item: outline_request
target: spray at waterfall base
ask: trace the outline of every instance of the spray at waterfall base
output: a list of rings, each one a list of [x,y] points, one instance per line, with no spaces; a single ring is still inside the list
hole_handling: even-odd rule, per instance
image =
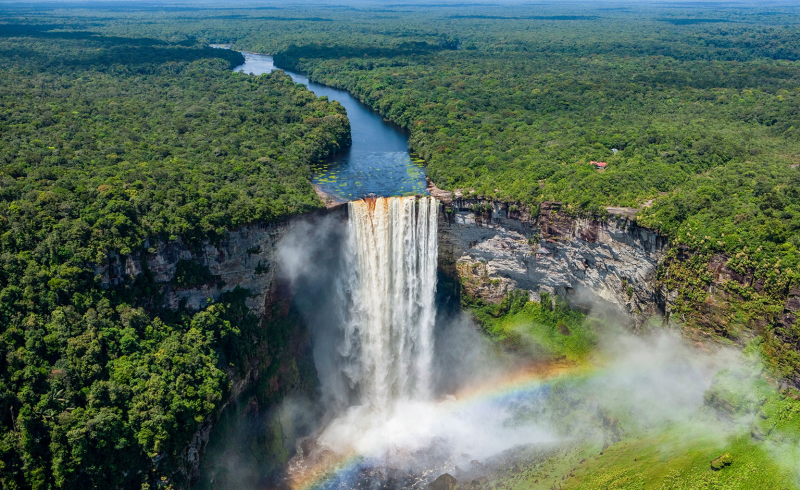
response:
[[[652,427],[690,420],[703,405],[703,396],[719,368],[737,363],[731,353],[700,356],[669,335],[648,340],[620,337],[603,361],[583,364],[537,364],[498,352],[463,316],[447,329],[450,338],[434,343],[436,311],[437,201],[408,197],[349,202],[347,223],[319,223],[300,228],[282,247],[282,261],[297,291],[308,292],[306,314],[314,342],[314,355],[326,414],[319,430],[298,445],[298,453],[285,470],[291,488],[422,488],[443,472],[468,475],[475,462],[486,461],[529,447],[552,448],[575,442],[595,441],[603,446],[621,435],[612,421],[629,415],[607,412],[607,406],[636,414],[637,422]],[[439,379],[469,372],[455,389],[441,391]],[[435,363],[447,349],[460,349],[446,357],[459,360],[446,365]],[[703,427],[703,431],[723,440],[726,429]]]
[[[659,335],[651,339],[619,338],[625,346],[590,364],[558,363],[523,367],[463,388],[458,392],[434,402],[397,402],[386,416],[366,413],[358,409],[328,425],[289,470],[292,488],[346,489],[353,488],[421,488],[441,474],[450,473],[465,482],[507,468],[536,467],[549,458],[561,459],[565,449],[579,460],[602,451],[626,436],[634,439],[651,434],[667,434],[677,426],[682,433],[674,443],[678,447],[701,443],[710,447],[723,446],[736,428],[718,420],[713,413],[703,413],[704,397],[714,375],[722,367],[737,364],[731,353],[696,358],[691,349],[673,335]]]

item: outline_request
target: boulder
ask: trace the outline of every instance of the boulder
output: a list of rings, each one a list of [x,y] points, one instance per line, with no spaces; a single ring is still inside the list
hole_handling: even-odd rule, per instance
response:
[[[454,477],[449,474],[445,473],[437,478],[426,487],[427,490],[454,490],[458,481]]]

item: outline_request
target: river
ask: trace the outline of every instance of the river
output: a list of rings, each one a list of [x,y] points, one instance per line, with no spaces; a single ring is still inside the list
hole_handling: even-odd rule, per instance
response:
[[[325,96],[342,104],[346,110],[351,125],[352,145],[332,158],[313,165],[313,183],[326,193],[344,202],[374,194],[380,196],[391,196],[413,194],[427,194],[425,172],[422,162],[414,162],[408,151],[408,132],[384,119],[377,113],[345,91],[312,82],[304,75],[284,70],[295,82],[305,84],[316,96]],[[257,75],[270,72],[276,69],[272,56],[243,52],[246,62],[234,68],[234,71]]]

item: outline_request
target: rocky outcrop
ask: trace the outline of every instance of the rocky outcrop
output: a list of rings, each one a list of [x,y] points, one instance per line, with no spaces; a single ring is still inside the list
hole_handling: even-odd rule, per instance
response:
[[[542,203],[538,217],[513,204],[463,199],[454,199],[440,216],[440,263],[455,268],[467,292],[490,302],[499,302],[512,289],[528,290],[531,300],[537,300],[543,291],[561,296],[577,307],[584,309],[603,307],[629,314],[640,321],[658,311],[662,302],[656,286],[656,269],[665,256],[668,244],[665,238],[624,218],[614,218],[604,221],[569,216],[560,209],[559,203]]]
[[[260,317],[264,314],[267,295],[275,281],[277,244],[296,221],[288,220],[276,223],[258,223],[241,227],[230,232],[226,238],[216,243],[206,242],[199,247],[191,248],[180,239],[167,242],[160,242],[152,249],[148,240],[144,245],[148,252],[121,257],[116,254],[110,254],[106,263],[95,267],[95,272],[104,287],[114,287],[134,280],[146,270],[151,275],[154,282],[161,287],[166,306],[175,309],[183,307],[191,311],[196,311],[206,306],[209,299],[216,300],[224,293],[240,287],[248,290],[251,296],[247,301],[247,305],[253,313]],[[194,284],[182,284],[175,281],[175,275],[181,261],[188,261],[210,273],[211,279]],[[317,213],[321,216],[330,213],[346,218],[346,207],[339,204]],[[317,215],[309,214],[302,219],[312,218]]]
[[[176,310],[182,306],[191,311],[196,311],[206,306],[209,299],[217,301],[222,293],[241,287],[249,290],[252,296],[247,301],[248,308],[259,316],[263,315],[266,294],[274,280],[276,243],[285,235],[290,223],[264,223],[245,226],[231,232],[228,238],[218,243],[207,242],[194,250],[190,248],[179,238],[173,241],[159,243],[151,253],[133,254],[123,258],[115,254],[110,255],[107,263],[95,268],[95,274],[99,276],[104,287],[114,287],[134,280],[147,269],[155,283],[161,286],[166,306]],[[213,277],[211,281],[183,286],[175,283],[174,278],[180,261],[189,261],[208,270]],[[149,248],[150,243],[145,243],[145,248]]]
[[[787,329],[795,325],[800,314],[800,285],[791,288],[784,306],[784,310],[778,322],[783,329]]]
[[[558,203],[546,202],[533,212],[517,204],[456,197],[444,202],[444,212],[440,214],[439,239],[439,263],[446,277],[453,277],[467,295],[495,303],[501,302],[510,290],[526,290],[530,299],[537,301],[543,291],[564,298],[574,307],[597,314],[622,313],[613,319],[618,322],[630,320],[634,328],[642,327],[648,318],[658,314],[666,322],[681,326],[683,334],[701,347],[721,341],[744,345],[757,334],[763,336],[771,353],[773,367],[780,365],[783,370],[781,384],[800,387],[800,370],[796,359],[800,344],[797,325],[800,320],[800,287],[796,282],[788,285],[775,283],[748,267],[737,266],[736,258],[722,253],[704,253],[681,244],[671,248],[666,237],[639,225],[624,213],[616,212],[604,220],[569,215]]]

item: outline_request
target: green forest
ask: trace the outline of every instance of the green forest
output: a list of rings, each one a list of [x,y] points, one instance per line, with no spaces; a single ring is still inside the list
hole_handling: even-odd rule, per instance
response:
[[[668,280],[682,291],[686,312],[693,313],[706,297],[693,293],[695,279],[703,280],[703,271],[713,253],[736,257],[729,264],[745,275],[750,270],[765,284],[761,291],[748,290],[733,322],[745,328],[751,320],[780,314],[790,286],[800,284],[800,137],[799,64],[760,58],[709,67],[706,61],[649,56],[645,60],[610,54],[566,58],[502,52],[488,56],[458,51],[406,58],[342,59],[280,57],[286,64],[310,73],[312,78],[351,90],[393,120],[412,129],[411,146],[428,161],[428,176],[443,189],[460,190],[461,194],[516,201],[533,206],[544,201],[564,201],[570,213],[605,216],[607,206],[648,207],[639,212],[638,221],[669,236],[675,245],[685,245],[702,255],[691,272],[675,271]],[[792,353],[776,361],[786,376],[800,376],[800,365]],[[606,161],[609,167],[599,173],[589,161]],[[790,331],[778,333],[795,345],[800,339]]]
[[[191,246],[222,239],[229,230],[246,223],[278,221],[323,206],[310,184],[310,165],[349,144],[349,123],[341,105],[316,98],[281,72],[252,78],[229,70],[244,60],[239,52],[140,38],[117,38],[76,31],[50,32],[50,27],[18,25],[3,28],[0,44],[0,342],[0,475],[2,488],[141,488],[164,472],[170,476],[169,459],[180,453],[205,419],[218,409],[230,386],[224,367],[242,367],[254,337],[267,337],[243,305],[243,293],[232,294],[198,314],[162,310],[158,289],[146,274],[120,288],[104,289],[93,266],[107,263],[113,255],[147,254],[159,243],[180,238]],[[176,279],[192,279],[192,269]]]
[[[775,376],[800,387],[800,324],[780,324],[787,296],[800,288],[800,9],[790,6],[716,8],[700,2],[693,8],[576,3],[565,5],[462,5],[430,4],[282,7],[133,7],[106,5],[96,10],[76,6],[0,4],[0,442],[0,484],[4,488],[152,488],[150,483],[175,479],[168,462],[181,453],[201,423],[218,410],[230,387],[224,367],[244,364],[252,336],[267,337],[244,306],[242,290],[197,313],[165,309],[159,287],[146,274],[117,288],[104,289],[94,269],[114,256],[151,253],[158,244],[180,239],[192,247],[220,240],[242,224],[279,221],[324,207],[311,184],[311,166],[350,144],[349,120],[340,104],[317,97],[280,71],[254,77],[231,71],[245,59],[237,50],[273,54],[277,65],[307,74],[311,80],[346,90],[410,133],[410,148],[426,162],[427,175],[437,187],[459,195],[515,202],[535,212],[543,201],[561,201],[566,213],[610,220],[608,206],[634,208],[638,222],[667,236],[672,246],[658,281],[679,292],[678,312],[688,327],[710,330],[722,342],[755,348]],[[751,283],[727,285],[731,300],[713,326],[702,313],[710,277],[709,262],[718,255]],[[558,324],[562,316],[577,325],[581,319],[558,305],[557,314],[507,305],[503,308]],[[501,337],[504,326],[493,306],[479,312]],[[584,344],[553,347],[583,356]],[[232,43],[232,50],[210,49],[208,43]],[[692,256],[687,262],[674,259],[683,250]],[[607,162],[601,172],[590,161]]]

